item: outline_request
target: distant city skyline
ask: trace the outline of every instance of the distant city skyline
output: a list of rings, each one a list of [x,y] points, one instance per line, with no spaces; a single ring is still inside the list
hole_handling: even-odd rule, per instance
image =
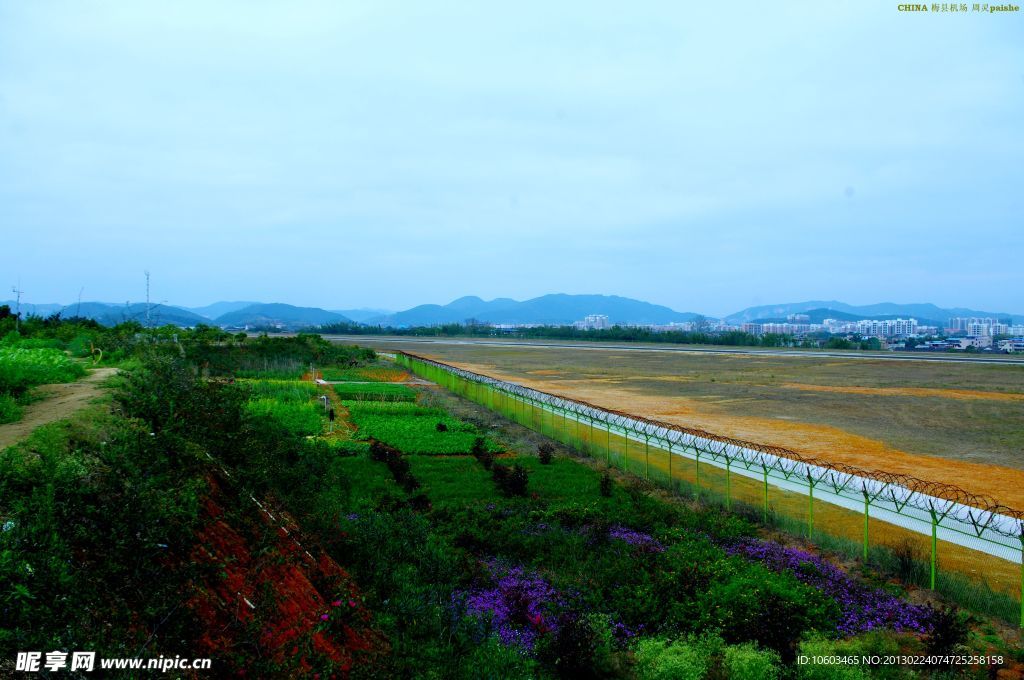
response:
[[[21,283],[27,302],[119,301],[145,299],[143,270],[153,272],[151,299],[195,308],[217,300],[248,299],[336,309],[372,307],[400,310],[468,295],[527,299],[553,292],[614,294],[719,317],[755,305],[814,299],[849,302],[910,301],[1021,314],[1024,285],[1024,46],[1021,13],[961,16],[899,12],[895,4],[729,4],[526,2],[500,6],[461,3],[327,2],[32,3],[0,0],[0,292]]]

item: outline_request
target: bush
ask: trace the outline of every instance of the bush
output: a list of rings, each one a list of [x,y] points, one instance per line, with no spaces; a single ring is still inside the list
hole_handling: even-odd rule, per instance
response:
[[[394,448],[375,441],[370,444],[369,454],[372,460],[385,463],[397,483],[408,493],[416,491],[420,486],[420,482],[412,475],[410,463],[402,457],[401,452]]]
[[[603,473],[600,480],[600,495],[603,497],[611,497],[613,492],[613,481],[610,474],[610,471],[606,469]]]
[[[931,631],[924,639],[926,655],[943,656],[955,654],[958,647],[966,642],[969,632],[969,624],[968,617],[960,612],[953,606],[940,609],[933,609],[930,617]]]
[[[448,429],[447,425],[443,422],[438,422],[435,427],[436,432],[446,432],[449,430]]]
[[[507,496],[526,496],[528,483],[528,472],[523,466],[516,464],[511,467],[499,464],[494,464],[492,471],[493,478],[500,491]]]
[[[485,441],[482,437],[475,437],[471,452],[486,470],[492,470],[494,455],[487,447]]]
[[[577,612],[566,612],[559,617],[555,632],[543,645],[538,656],[556,671],[557,676],[564,678],[590,678],[623,677],[614,648],[614,641],[609,616],[600,614],[581,615]]]
[[[703,680],[712,667],[713,658],[722,646],[721,640],[714,637],[705,637],[673,642],[656,638],[641,639],[636,648],[637,676],[644,680]]]
[[[796,645],[806,631],[834,629],[839,609],[835,602],[816,590],[799,582],[791,575],[774,573],[762,568],[754,567],[737,574],[730,579],[713,583],[701,598],[703,621],[699,622],[698,630],[718,629],[725,641],[731,644],[753,641],[764,647],[775,650],[788,662],[794,658]]]
[[[21,418],[22,411],[16,400],[11,396],[4,394],[0,394],[0,424],[14,422]]]
[[[549,465],[552,461],[554,451],[554,447],[547,443],[542,443],[538,449],[538,455],[540,463],[544,465]]]
[[[761,650],[752,644],[725,647],[723,664],[726,676],[732,680],[778,680],[780,673],[779,665],[781,660],[778,654],[770,650]]]

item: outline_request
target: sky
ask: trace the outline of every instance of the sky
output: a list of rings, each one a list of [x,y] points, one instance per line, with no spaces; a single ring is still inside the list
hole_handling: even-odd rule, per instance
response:
[[[194,307],[218,300],[275,301],[337,309],[364,307],[398,309],[470,295],[524,299],[552,292],[616,294],[718,316],[752,305],[820,299],[862,304],[894,300],[1024,314],[1024,14],[900,13],[896,3],[676,2],[419,2],[414,0],[197,2],[0,0],[0,291],[18,284],[33,303],[143,300],[148,269],[153,300]]]

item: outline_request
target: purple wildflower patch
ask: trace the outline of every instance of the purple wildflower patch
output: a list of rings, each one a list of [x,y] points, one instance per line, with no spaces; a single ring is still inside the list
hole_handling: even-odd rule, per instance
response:
[[[774,572],[790,571],[799,581],[819,590],[837,602],[841,612],[837,630],[843,635],[851,635],[880,628],[889,628],[899,631],[929,632],[930,610],[926,607],[911,604],[883,590],[861,584],[837,567],[820,557],[799,549],[786,547],[777,543],[744,537],[727,546],[725,552],[761,562]]]
[[[664,552],[665,546],[649,534],[621,526],[616,525],[609,528],[609,537],[619,540],[648,552]]]
[[[557,628],[557,620],[553,611],[562,604],[556,590],[544,579],[520,566],[505,566],[493,560],[487,563],[492,575],[493,586],[456,595],[457,600],[464,598],[463,606],[466,614],[488,622],[502,644],[520,647],[526,651],[532,651],[537,640],[543,634],[554,632]]]

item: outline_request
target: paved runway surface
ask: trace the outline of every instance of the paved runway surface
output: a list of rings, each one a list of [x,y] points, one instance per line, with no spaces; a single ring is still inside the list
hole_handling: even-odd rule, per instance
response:
[[[1024,365],[1024,357],[1020,358],[1003,354],[993,356],[940,353],[876,352],[850,351],[846,352],[828,351],[771,349],[732,347],[711,347],[703,346],[635,344],[528,340],[496,340],[476,338],[433,338],[398,336],[379,336],[361,335],[355,336],[323,335],[331,341],[372,346],[384,346],[391,347],[402,344],[423,344],[426,350],[431,344],[452,345],[491,345],[503,347],[520,347],[557,348],[581,350],[605,350],[647,352],[683,352],[728,355],[742,355],[816,359],[825,358],[860,360],[921,361],[1010,365]]]

